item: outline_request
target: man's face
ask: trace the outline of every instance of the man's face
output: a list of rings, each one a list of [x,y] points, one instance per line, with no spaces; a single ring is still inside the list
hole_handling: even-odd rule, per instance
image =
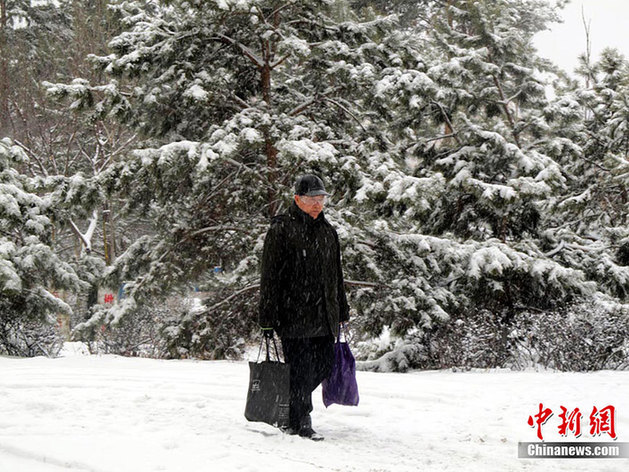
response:
[[[303,211],[313,218],[316,219],[323,209],[326,199],[326,195],[312,196],[313,197],[305,196],[295,195],[295,201],[298,207]]]

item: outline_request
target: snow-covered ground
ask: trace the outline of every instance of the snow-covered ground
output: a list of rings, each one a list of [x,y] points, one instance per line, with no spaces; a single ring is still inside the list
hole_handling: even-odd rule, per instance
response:
[[[557,435],[559,405],[582,410],[585,423],[593,406],[615,405],[618,441],[629,442],[629,372],[566,373],[491,371],[460,372],[432,371],[401,374],[357,373],[362,402],[358,407],[322,406],[319,390],[315,392],[314,427],[327,438],[321,443],[283,434],[268,425],[247,422],[243,415],[249,371],[246,362],[163,361],[106,356],[71,355],[56,359],[17,359],[0,357],[0,472],[105,471],[109,472],[176,471],[363,471],[629,471],[629,459],[527,460],[517,459],[517,441],[536,441],[535,430],[527,425],[528,416],[536,414],[540,401],[556,413],[543,427],[546,441],[575,440]],[[609,441],[608,437],[591,438],[587,425],[580,440]]]

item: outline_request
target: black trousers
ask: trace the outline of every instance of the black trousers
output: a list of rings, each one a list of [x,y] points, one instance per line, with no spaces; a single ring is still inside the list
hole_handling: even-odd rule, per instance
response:
[[[331,374],[334,358],[334,338],[329,336],[309,338],[282,338],[282,346],[285,360],[290,366],[290,426],[295,429],[299,429],[300,425],[307,419],[313,408],[312,401],[312,393],[324,379]]]

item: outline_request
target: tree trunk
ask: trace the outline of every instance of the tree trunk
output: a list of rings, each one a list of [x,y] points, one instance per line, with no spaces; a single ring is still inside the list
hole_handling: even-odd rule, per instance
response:
[[[109,221],[110,225],[109,248],[110,249],[109,254],[111,261],[115,260],[117,252],[116,241],[116,235],[115,216],[114,212],[113,205],[110,206]]]
[[[0,136],[4,136],[8,134],[10,121],[9,106],[9,89],[8,66],[9,54],[7,36],[7,0],[0,0]]]
[[[267,161],[268,181],[269,186],[268,195],[268,213],[269,217],[275,216],[277,209],[277,191],[275,187],[277,179],[276,177],[277,171],[277,156],[278,152],[273,142],[269,132],[267,130],[265,137],[265,149]],[[265,63],[261,70],[261,77],[263,98],[270,112],[272,106],[271,95],[271,68],[270,63],[271,59],[270,48],[267,41],[266,46],[266,50],[264,54]]]
[[[106,203],[105,204],[102,212],[103,220],[103,229],[102,227],[103,235],[104,258],[107,266],[111,265],[111,259],[110,246],[108,238],[107,228],[109,220],[110,211]]]
[[[506,116],[512,131],[512,135],[518,148],[522,148],[519,138],[519,133],[517,132],[515,119],[512,113],[509,109],[507,98],[502,87],[501,83],[496,75],[492,75],[495,86],[496,85],[503,107],[504,112]]]

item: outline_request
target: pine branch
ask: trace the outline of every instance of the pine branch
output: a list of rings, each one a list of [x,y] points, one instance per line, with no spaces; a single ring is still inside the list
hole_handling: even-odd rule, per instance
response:
[[[492,74],[493,81],[497,88],[502,101],[501,102],[502,105],[512,130],[512,134],[517,145],[520,149],[521,146],[518,133],[516,131],[516,127],[515,120],[508,106],[509,103],[506,97],[503,89],[501,84],[496,76]]]
[[[440,109],[440,110],[443,117],[452,133],[454,138],[460,146],[461,145],[462,145],[460,138],[458,137],[458,133],[453,126],[451,121],[449,117],[442,104],[434,100],[430,102],[434,104]]]
[[[227,303],[237,297],[241,295],[250,291],[256,290],[260,288],[260,284],[254,284],[239,290],[228,297],[202,311],[205,313],[207,313]],[[390,288],[390,286],[383,284],[370,282],[345,280],[344,283],[349,286],[359,286],[379,288],[382,287]]]
[[[261,69],[265,66],[265,62],[252,51],[247,47],[241,43],[225,35],[219,33],[216,37],[210,39],[216,39],[234,46],[238,47],[243,54],[248,58],[260,69]]]
[[[592,160],[585,157],[586,156],[580,155],[582,156],[579,156],[582,160],[606,172],[612,173],[612,169],[609,169],[603,166]]]
[[[282,5],[280,6],[273,11],[270,15],[272,17],[273,17],[278,14],[284,9],[296,5],[294,4],[298,4],[298,2],[289,2]]]
[[[112,159],[127,149],[128,145],[132,143],[136,138],[138,134],[133,134],[129,139],[118,147],[118,148],[111,152],[109,156],[100,167],[98,170],[98,173],[102,172],[107,165],[112,161]]]
[[[325,101],[329,102],[338,107],[351,117],[361,128],[364,132],[368,132],[367,131],[357,117],[345,107],[341,104],[339,103],[335,100],[328,98],[324,98],[324,102]]]
[[[549,252],[544,254],[544,256],[549,258],[552,257],[560,252],[564,249],[566,245],[564,240],[561,240],[557,247]]]
[[[543,310],[533,307],[521,305],[516,305],[512,308],[522,311],[531,311],[542,314],[543,314],[547,313]]]
[[[315,96],[314,98],[290,111],[289,111],[288,115],[292,117],[300,114],[308,108],[316,103],[317,103],[319,97]]]
[[[260,175],[260,172],[256,171],[241,163],[231,158],[223,158],[224,161],[238,167],[242,170],[244,170],[253,175],[256,179],[260,181],[261,185],[265,187],[270,188],[267,181]]]
[[[203,310],[203,313],[208,313],[213,310],[225,304],[242,294],[250,291],[259,289],[260,284],[255,284],[244,288],[234,293],[225,299]]]
[[[362,240],[360,240],[355,243],[360,244],[361,244],[366,246],[372,249],[378,249],[378,245],[375,243],[368,241]]]
[[[327,97],[343,90],[344,87],[336,87],[328,92],[322,94],[316,93],[314,97],[308,101],[298,106],[289,112],[289,116],[296,116],[300,114],[308,108],[316,103],[321,99],[325,99]]]

